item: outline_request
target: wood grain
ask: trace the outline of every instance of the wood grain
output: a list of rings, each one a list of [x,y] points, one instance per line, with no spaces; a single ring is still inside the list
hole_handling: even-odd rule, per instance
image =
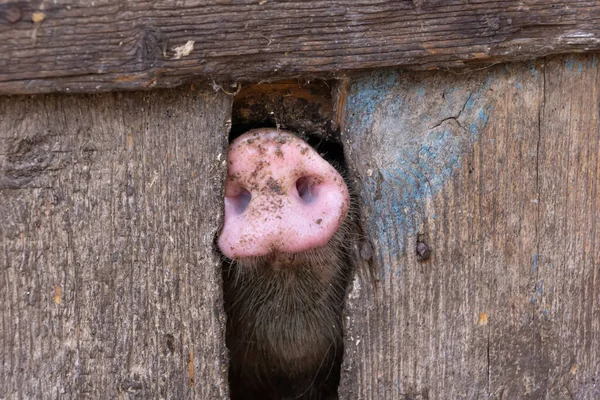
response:
[[[0,97],[0,235],[1,239],[0,278],[0,398],[226,398],[228,394],[220,268],[212,245],[221,217],[221,194],[225,170],[224,158],[231,98],[210,88],[183,88],[173,91],[83,96]]]
[[[195,79],[219,82],[272,80],[295,76],[337,76],[361,69],[401,66],[420,69],[458,67],[532,58],[555,53],[596,51],[600,49],[600,7],[595,1],[583,0],[560,2],[552,0],[510,1],[366,0],[310,1],[245,0],[241,1],[195,0],[182,2],[138,0],[134,1],[102,0],[87,2],[77,0],[23,1],[0,2],[0,94],[63,92],[95,92],[170,87]]]
[[[349,294],[346,320],[346,353],[340,393],[342,399],[421,399],[444,398],[595,399],[600,397],[600,251],[596,243],[600,211],[598,201],[600,128],[598,124],[598,58],[594,56],[569,56],[501,66],[470,74],[379,72],[354,78],[348,83],[343,130],[347,156],[359,189],[366,235],[372,240],[373,258],[366,257]],[[419,262],[416,252],[417,240],[431,248],[430,259]]]

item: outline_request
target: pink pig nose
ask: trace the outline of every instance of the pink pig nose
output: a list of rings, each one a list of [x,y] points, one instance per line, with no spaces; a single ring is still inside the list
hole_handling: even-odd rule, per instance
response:
[[[341,175],[313,149],[306,143],[291,133],[270,128],[251,130],[237,138],[228,149],[228,177],[226,185],[224,226],[218,240],[218,247],[227,258],[234,259],[266,255],[273,252],[296,253],[325,246],[338,229],[348,213],[349,205],[349,191]]]

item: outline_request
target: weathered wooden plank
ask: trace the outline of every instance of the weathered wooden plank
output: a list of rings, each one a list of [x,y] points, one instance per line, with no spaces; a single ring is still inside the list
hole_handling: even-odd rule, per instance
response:
[[[195,89],[186,87],[176,91],[78,96],[0,97],[0,231],[1,239],[0,276],[0,398],[226,398],[228,393],[220,271],[212,243],[220,220],[224,159],[231,97],[206,88]]]
[[[599,244],[600,208],[598,186],[600,182],[599,113],[599,100],[598,57],[578,58],[551,60],[547,66],[541,123],[541,135],[539,145],[539,177],[537,186],[541,215],[538,226],[538,247],[535,255],[536,289],[534,311],[540,318],[543,329],[541,337],[545,345],[550,371],[549,376],[565,397],[591,399],[600,398],[600,251]],[[546,328],[552,323],[557,324],[560,330]],[[551,397],[557,398],[558,390]]]
[[[528,58],[557,53],[600,50],[600,5],[590,0],[559,2],[553,0],[509,1],[368,0],[357,2],[352,0],[299,2],[295,1],[249,0],[232,2],[199,0],[181,2],[100,0],[91,3],[74,0],[58,0],[51,2],[37,0],[28,2],[4,1],[0,6],[0,93],[91,92],[173,86],[196,78],[219,81],[254,81],[302,75],[336,75],[358,69],[404,66],[414,68],[444,68]]]
[[[348,160],[360,192],[366,234],[373,240],[373,257],[360,269],[349,295],[346,323],[346,353],[340,393],[344,399],[421,398],[599,398],[600,368],[600,291],[598,285],[600,254],[597,247],[599,146],[597,56],[570,56],[522,64],[504,65],[467,75],[435,73],[372,73],[353,79],[348,83],[343,130]],[[431,251],[430,259],[418,261],[417,242],[425,243]]]

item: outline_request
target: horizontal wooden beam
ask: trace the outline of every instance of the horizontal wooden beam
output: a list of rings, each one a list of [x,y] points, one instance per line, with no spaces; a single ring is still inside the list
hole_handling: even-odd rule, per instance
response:
[[[414,69],[449,68],[538,57],[551,54],[600,50],[600,4],[594,1],[514,1],[368,0],[310,1],[242,0],[238,1],[198,0],[175,2],[164,0],[98,0],[91,2],[76,0],[0,2],[0,94],[15,94],[61,92],[94,92],[169,87],[196,79],[224,82],[269,80],[298,76],[333,76],[361,69],[401,66]]]

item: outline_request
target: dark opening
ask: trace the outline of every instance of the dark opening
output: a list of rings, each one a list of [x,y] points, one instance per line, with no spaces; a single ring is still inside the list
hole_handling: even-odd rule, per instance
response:
[[[343,271],[332,285],[343,289],[323,300],[323,289],[312,290],[311,285],[320,278],[318,273],[286,271],[284,267],[271,268],[269,255],[243,264],[223,258],[223,274],[225,305],[228,319],[227,330],[227,342],[231,359],[229,377],[232,400],[253,399],[336,399],[343,352],[341,312],[348,282],[353,269],[349,255],[343,255]],[[339,134],[333,127],[334,113],[332,90],[335,82],[325,81],[310,82],[291,80],[273,83],[245,85],[235,97],[232,110],[232,123],[229,141],[252,129],[270,127],[292,132],[310,144],[322,157],[336,168],[344,178],[348,176]],[[308,374],[301,371],[303,351],[310,353],[319,338],[307,333],[306,340],[299,340],[297,344],[288,346],[289,359],[265,371],[258,360],[270,347],[291,337],[302,337],[300,326],[296,331],[278,332],[272,327],[285,325],[272,324],[277,317],[277,310],[270,312],[244,309],[270,303],[290,309],[290,314],[299,313],[298,307],[318,307],[324,301],[331,302],[332,313],[327,315],[327,326],[331,327],[337,321],[340,327],[338,340],[320,359],[321,366]],[[296,188],[301,199],[308,204],[313,200],[312,182],[310,178],[300,178],[296,183]],[[263,343],[256,343],[256,338],[247,332],[252,329],[240,328],[236,323],[267,331],[271,337]],[[251,198],[247,191],[242,191],[233,204],[233,209],[242,214]],[[336,245],[350,247],[346,242],[350,228],[345,225],[343,238]],[[295,319],[288,326],[296,326],[302,323]],[[274,295],[279,297],[276,302],[269,298]],[[252,346],[263,350],[251,352]],[[253,315],[259,315],[257,319],[249,322]],[[239,349],[240,343],[248,348]],[[291,259],[299,259],[294,255],[290,255]],[[306,263],[312,262],[308,256]]]
[[[239,93],[235,96],[232,109],[232,124],[229,138],[230,142],[242,134],[252,129],[267,127],[278,128],[292,132],[306,141],[314,148],[328,161],[341,171],[345,172],[345,165],[342,147],[338,130],[334,128],[332,121],[335,119],[332,92],[335,85],[334,81],[319,80],[315,81],[287,80],[273,83],[255,84],[248,84],[242,87]]]

